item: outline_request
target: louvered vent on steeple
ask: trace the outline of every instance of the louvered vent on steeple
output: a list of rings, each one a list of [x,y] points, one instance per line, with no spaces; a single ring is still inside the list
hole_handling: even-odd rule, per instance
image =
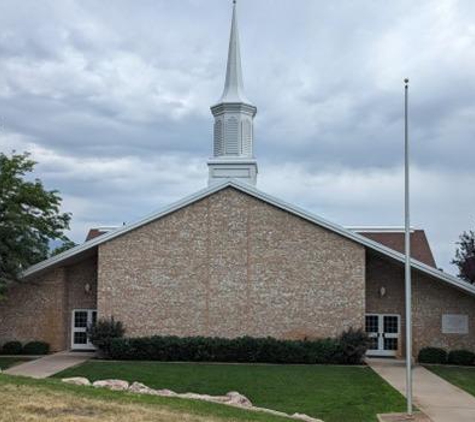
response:
[[[257,163],[253,155],[253,120],[258,109],[245,97],[242,75],[238,25],[236,7],[236,2],[234,1],[225,84],[223,93],[218,103],[211,108],[212,113],[215,118],[213,142],[213,157],[208,161],[209,173],[209,184],[218,182],[224,179],[235,178],[256,185]]]

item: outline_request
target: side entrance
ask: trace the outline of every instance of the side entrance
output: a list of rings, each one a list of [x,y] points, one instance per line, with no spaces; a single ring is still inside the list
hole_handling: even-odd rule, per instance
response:
[[[97,310],[93,309],[77,309],[72,311],[72,316],[71,323],[72,321],[71,336],[71,350],[94,350],[95,348],[89,340],[87,334],[87,328],[94,324],[97,318]]]
[[[371,343],[366,355],[370,356],[393,357],[397,356],[400,345],[400,315],[392,314],[367,314],[366,316],[365,323],[366,331],[370,338]]]

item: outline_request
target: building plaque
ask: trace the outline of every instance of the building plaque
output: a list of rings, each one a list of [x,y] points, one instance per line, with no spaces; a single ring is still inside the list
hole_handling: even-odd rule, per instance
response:
[[[469,330],[468,325],[468,315],[452,314],[446,314],[442,316],[442,334],[468,334]]]

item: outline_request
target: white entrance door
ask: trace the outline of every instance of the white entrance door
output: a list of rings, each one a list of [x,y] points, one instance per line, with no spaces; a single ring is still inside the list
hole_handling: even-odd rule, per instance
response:
[[[400,315],[376,314],[367,314],[365,324],[367,333],[370,338],[370,346],[367,352],[367,356],[396,356],[399,347],[400,329]]]
[[[80,309],[78,310],[73,310],[72,315],[71,348],[74,350],[94,350],[95,348],[89,340],[87,334],[87,328],[94,324],[96,322],[97,314],[97,310],[85,309]]]

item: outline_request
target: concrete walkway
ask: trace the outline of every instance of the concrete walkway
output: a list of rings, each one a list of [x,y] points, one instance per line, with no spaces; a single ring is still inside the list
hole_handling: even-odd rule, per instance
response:
[[[64,370],[82,363],[86,361],[95,355],[94,353],[86,352],[69,352],[65,351],[45,356],[41,358],[17,365],[2,372],[9,375],[16,375],[34,378],[46,378]]]
[[[435,422],[475,422],[475,397],[467,393],[453,385],[426,369],[420,366],[415,366],[413,373],[413,386],[414,404]],[[376,372],[392,386],[405,395],[405,362],[400,360],[382,359],[366,359],[371,368]]]

